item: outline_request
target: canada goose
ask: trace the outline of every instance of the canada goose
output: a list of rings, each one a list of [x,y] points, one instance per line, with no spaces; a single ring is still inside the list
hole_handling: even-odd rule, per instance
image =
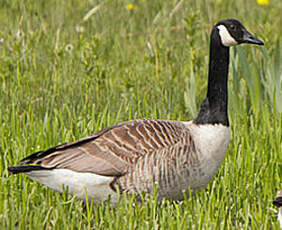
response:
[[[188,192],[189,188],[196,191],[206,186],[218,170],[231,140],[227,110],[227,83],[229,60],[229,47],[243,43],[262,45],[264,43],[248,32],[240,22],[234,19],[227,19],[219,22],[212,28],[210,40],[210,54],[207,97],[202,102],[198,116],[195,120],[188,122],[145,119],[129,121],[121,124],[109,127],[75,142],[59,145],[43,151],[37,152],[23,159],[18,165],[7,169],[13,174],[24,173],[29,177],[57,191],[62,191],[62,185],[67,186],[69,193],[75,194],[81,199],[85,199],[85,189],[87,189],[88,200],[94,198],[95,202],[105,201],[110,196],[113,204],[117,201],[117,191],[121,192],[134,193],[138,195],[142,193],[151,194],[156,183],[158,188],[157,194],[159,199],[166,198],[176,200],[182,200],[184,191]]]
[[[277,196],[273,202],[273,205],[277,206],[279,209],[278,216],[278,220],[280,224],[280,228],[282,229],[282,190],[280,190],[279,192],[278,190]]]

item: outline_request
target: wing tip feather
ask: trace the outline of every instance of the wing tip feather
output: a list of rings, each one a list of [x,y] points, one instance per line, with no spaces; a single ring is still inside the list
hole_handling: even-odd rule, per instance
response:
[[[35,165],[20,165],[16,166],[8,167],[8,171],[13,174],[25,173],[38,170],[49,170],[53,168],[47,168],[37,165],[39,166]]]

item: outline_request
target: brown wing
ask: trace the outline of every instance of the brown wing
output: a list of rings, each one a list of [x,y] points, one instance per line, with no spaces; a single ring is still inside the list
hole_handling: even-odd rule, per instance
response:
[[[123,123],[116,126],[112,126],[76,142],[60,145],[41,152],[36,153],[22,160],[21,166],[26,166],[30,164],[35,164],[44,168],[52,168],[69,169],[80,172],[89,172],[106,176],[119,176],[126,173],[128,166],[132,165],[135,159],[148,153],[160,149],[167,148],[178,142],[182,135],[185,126],[179,122],[142,119]]]

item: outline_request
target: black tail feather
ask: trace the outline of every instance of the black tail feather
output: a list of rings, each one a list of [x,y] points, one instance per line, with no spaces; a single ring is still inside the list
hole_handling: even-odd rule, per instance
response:
[[[23,166],[19,165],[19,166],[8,167],[8,171],[13,174],[24,173],[37,170],[50,170],[54,168],[46,168],[41,166],[33,165],[29,165]]]

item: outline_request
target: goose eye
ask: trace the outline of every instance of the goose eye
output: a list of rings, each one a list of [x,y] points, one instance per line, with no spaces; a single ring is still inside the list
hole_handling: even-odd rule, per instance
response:
[[[236,30],[236,29],[235,25],[230,25],[230,29],[235,30]]]

